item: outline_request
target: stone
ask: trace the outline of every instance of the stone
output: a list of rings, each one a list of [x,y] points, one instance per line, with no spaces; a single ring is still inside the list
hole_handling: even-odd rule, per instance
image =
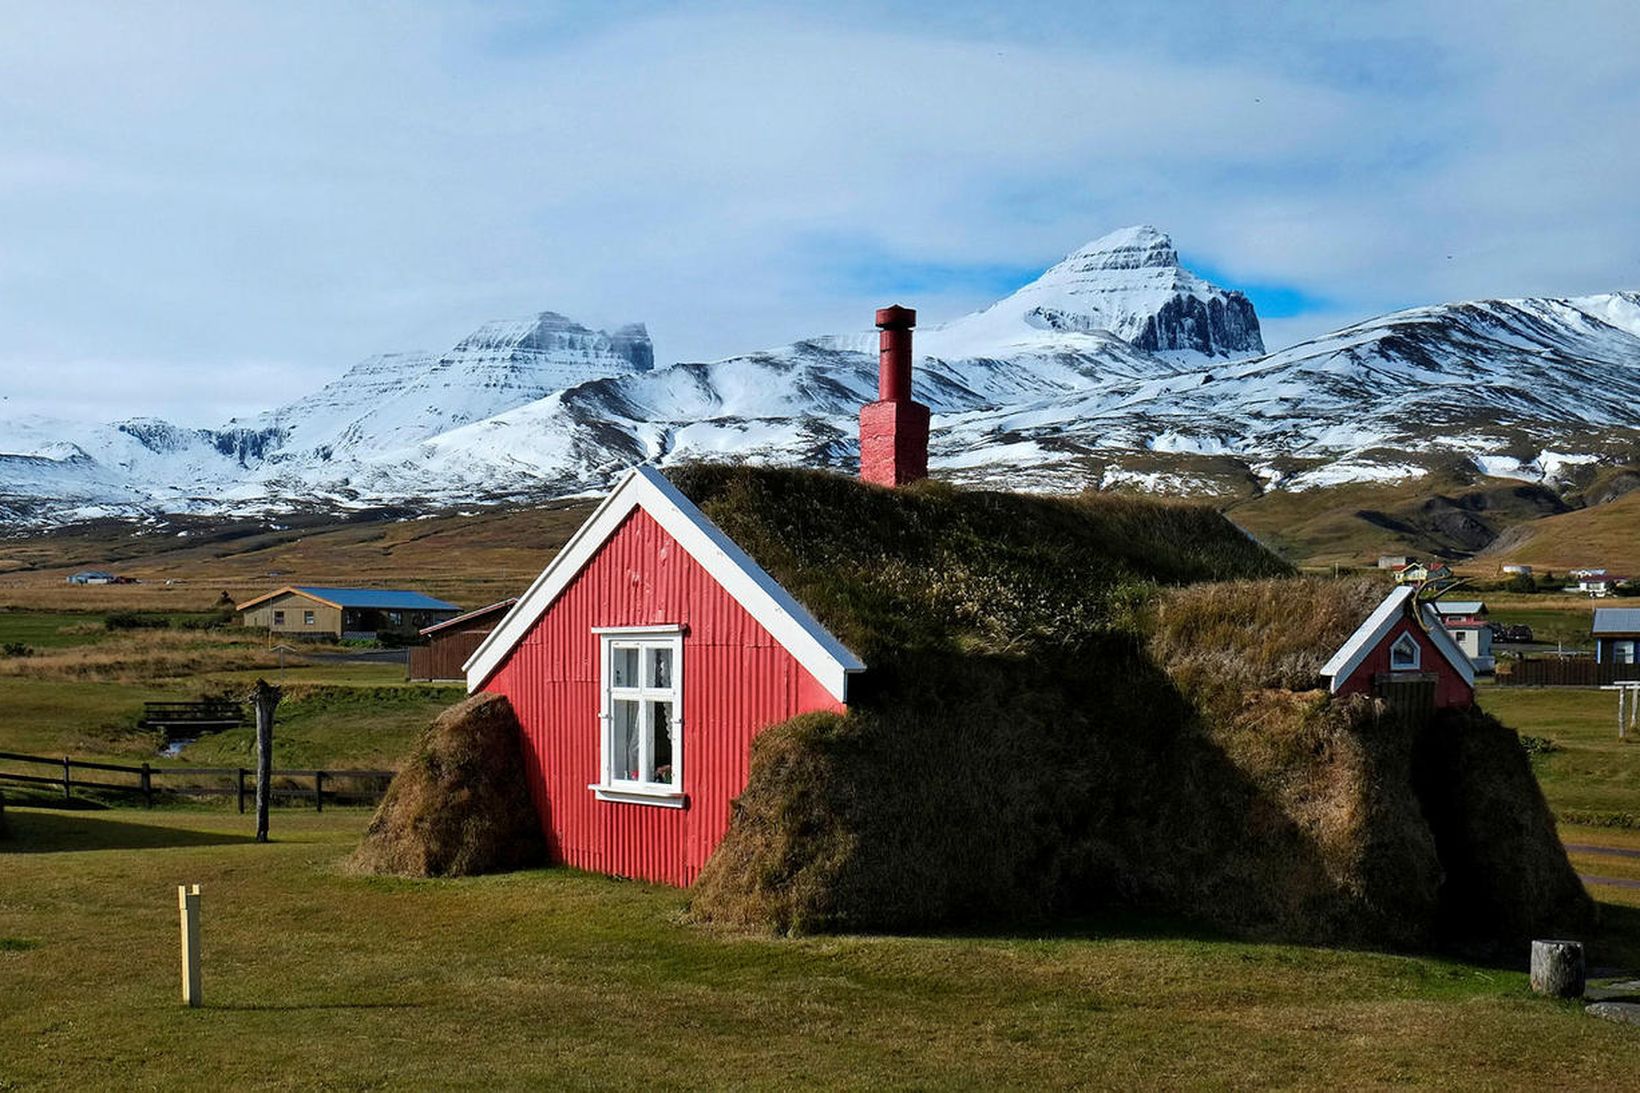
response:
[[[1617,1022],[1640,1025],[1640,1003],[1604,1001],[1594,1003],[1585,1007],[1585,1011],[1588,1015]]]
[[[1533,940],[1531,949],[1530,980],[1532,990],[1538,993],[1559,998],[1578,998],[1583,996],[1585,985],[1585,967],[1583,947],[1580,942],[1564,940]]]

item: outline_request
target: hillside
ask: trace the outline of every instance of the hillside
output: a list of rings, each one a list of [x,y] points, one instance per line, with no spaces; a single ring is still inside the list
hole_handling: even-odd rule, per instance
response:
[[[185,517],[154,524],[112,520],[81,524],[57,532],[17,535],[0,540],[0,606],[101,611],[120,609],[205,610],[225,591],[237,601],[285,584],[408,586],[469,607],[494,602],[525,587],[594,507],[590,501],[573,500],[542,505],[414,515],[392,510],[356,513],[345,517],[309,513],[272,520]],[[66,575],[84,568],[108,569],[143,581],[134,585],[75,587],[64,585]]]
[[[1640,492],[1630,492],[1607,503],[1519,524],[1509,529],[1479,555],[1475,561],[1527,563],[1540,569],[1561,572],[1574,567],[1599,566],[1624,575],[1640,575]]]

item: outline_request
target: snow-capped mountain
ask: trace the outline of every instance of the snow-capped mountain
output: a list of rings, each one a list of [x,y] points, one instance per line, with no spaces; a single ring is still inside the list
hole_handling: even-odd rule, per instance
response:
[[[1076,334],[1117,337],[1135,348],[1152,353],[1172,352],[1229,358],[1262,354],[1264,347],[1254,307],[1245,295],[1213,285],[1181,267],[1170,237],[1147,225],[1120,229],[1080,248],[1028,285],[987,308],[924,334],[924,352],[946,358],[1014,356],[1020,349],[1028,352],[1043,346],[1045,331],[1065,335],[1057,344],[1074,347]]]
[[[1307,488],[1338,482],[1406,477],[1457,460],[1483,473],[1552,480],[1594,461],[1632,457],[1640,416],[1640,294],[1463,303],[1398,312],[1266,355],[1251,302],[1182,269],[1169,237],[1147,226],[1117,231],[1072,253],[1024,288],[972,315],[918,330],[915,394],[936,412],[931,465],[943,477],[1040,489],[1126,484],[1156,489]],[[39,524],[118,514],[275,511],[308,506],[435,505],[537,498],[598,490],[631,463],[704,457],[845,466],[854,460],[858,406],[876,396],[876,338],[872,331],[819,337],[719,361],[658,367],[642,325],[601,333],[545,311],[531,320],[487,324],[442,354],[388,354],[363,361],[315,394],[219,429],[187,429],[149,419],[89,427],[33,418],[0,423],[0,521]]]

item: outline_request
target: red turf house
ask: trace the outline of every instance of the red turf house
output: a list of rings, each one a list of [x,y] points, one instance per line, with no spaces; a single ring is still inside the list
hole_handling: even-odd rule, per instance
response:
[[[640,465],[628,473],[465,664],[468,690],[506,694],[521,722],[527,777],[553,860],[584,869],[682,886],[692,882],[728,830],[731,802],[747,785],[752,738],[762,729],[805,712],[845,708],[851,680],[866,667],[743,550],[654,468]],[[896,307],[877,312],[881,338],[879,398],[862,411],[861,475],[865,480],[892,487],[926,476],[929,411],[910,399],[912,310]]]
[[[1373,694],[1384,696],[1398,685],[1433,685],[1433,703],[1436,708],[1472,706],[1474,696],[1474,664],[1445,629],[1432,605],[1417,603],[1415,586],[1403,585],[1395,588],[1321,669],[1334,694]]]

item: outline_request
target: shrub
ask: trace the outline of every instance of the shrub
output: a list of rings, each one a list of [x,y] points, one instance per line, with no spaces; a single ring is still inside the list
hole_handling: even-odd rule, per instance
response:
[[[109,614],[105,619],[105,628],[110,631],[153,629],[166,629],[170,627],[170,619],[166,616],[127,611]]]
[[[1504,585],[1505,590],[1512,592],[1529,594],[1536,593],[1539,585],[1531,573],[1516,573]]]
[[[1561,750],[1558,744],[1550,738],[1528,735],[1523,735],[1519,737],[1522,748],[1528,756],[1534,757],[1553,753]]]
[[[34,654],[34,649],[25,643],[13,641],[0,646],[0,653],[8,657],[28,657]]]

